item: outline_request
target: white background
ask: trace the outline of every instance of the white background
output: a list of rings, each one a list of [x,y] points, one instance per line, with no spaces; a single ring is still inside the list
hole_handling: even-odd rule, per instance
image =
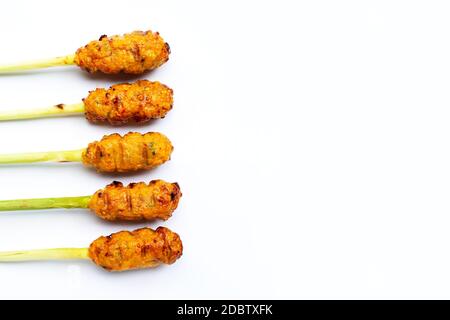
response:
[[[88,195],[115,179],[128,183],[159,178],[179,182],[184,195],[174,217],[165,223],[154,222],[150,226],[166,225],[180,234],[186,248],[183,256],[176,264],[155,269],[111,274],[86,261],[0,264],[0,298],[99,298],[112,299],[235,298],[450,298],[450,5],[449,1],[202,1],[16,1],[5,2],[0,9],[1,63],[65,55],[103,34],[120,34],[140,29],[158,30],[173,49],[169,63],[144,77],[168,84],[175,90],[175,107],[165,119],[144,127],[120,128],[90,125],[81,117],[0,123],[0,149],[1,153],[78,149],[108,133],[134,130],[164,132],[176,145],[171,161],[156,170],[124,177],[100,175],[77,164],[44,164],[0,167],[0,199]],[[0,214],[0,250],[85,246],[100,235],[146,225],[105,223],[84,210],[7,213]],[[0,77],[0,110],[26,108],[78,101],[92,89],[131,79],[126,77],[93,76],[73,67]]]

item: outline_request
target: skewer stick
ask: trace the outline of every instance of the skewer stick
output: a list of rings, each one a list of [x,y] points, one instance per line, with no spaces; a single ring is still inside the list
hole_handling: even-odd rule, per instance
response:
[[[0,66],[0,73],[6,73],[17,72],[34,69],[45,68],[60,66],[70,65],[74,65],[75,54],[65,56],[48,59],[34,61],[26,62],[18,64],[4,65]]]
[[[67,116],[72,115],[77,115],[85,112],[85,107],[83,102],[73,104],[60,104],[49,107],[39,109],[27,110],[17,110],[2,112],[0,112],[0,121],[5,121],[23,119],[31,119],[49,117]]]
[[[16,251],[12,251],[0,252],[0,262],[13,262],[26,261],[49,260],[57,260],[80,259],[89,259],[88,252],[88,248],[56,248],[54,249],[40,249],[36,250]]]
[[[79,197],[71,197],[49,198],[27,199],[10,200],[6,200],[0,201],[0,211],[7,211],[30,210],[50,209],[57,208],[88,208],[88,206],[91,196],[81,196]]]
[[[11,164],[22,163],[45,162],[80,162],[82,159],[82,154],[85,149],[79,149],[81,150],[60,151],[29,153],[8,154],[0,155],[0,164]]]

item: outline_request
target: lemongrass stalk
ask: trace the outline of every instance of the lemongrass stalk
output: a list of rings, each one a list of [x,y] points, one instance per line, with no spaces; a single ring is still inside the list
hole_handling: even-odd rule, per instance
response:
[[[0,211],[32,210],[48,209],[57,208],[87,208],[90,200],[92,196],[83,196],[79,197],[71,197],[49,198],[26,199],[8,200],[4,200],[0,201]]]
[[[16,251],[12,251],[0,252],[0,262],[11,262],[45,260],[56,260],[79,259],[89,259],[88,252],[88,248],[57,248],[53,249],[42,249],[36,250]]]
[[[82,158],[82,154],[84,149],[78,150],[62,151],[44,152],[30,153],[8,154],[0,155],[0,164],[13,164],[22,163],[45,162],[80,162]]]
[[[74,61],[75,55],[70,55],[59,57],[48,59],[33,61],[16,64],[4,65],[0,66],[0,73],[10,73],[28,70],[46,68],[60,66],[69,65],[73,65]]]
[[[60,104],[49,107],[39,109],[23,110],[16,110],[10,111],[0,112],[0,121],[4,121],[26,119],[30,119],[50,117],[77,115],[85,111],[84,103],[82,102],[75,104]]]

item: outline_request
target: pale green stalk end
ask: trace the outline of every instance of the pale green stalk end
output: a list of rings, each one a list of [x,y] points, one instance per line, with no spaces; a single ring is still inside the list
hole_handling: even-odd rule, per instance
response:
[[[69,116],[74,115],[78,115],[85,112],[84,102],[81,102],[76,104],[60,104],[45,108],[30,110],[16,110],[12,111],[0,112],[0,121],[20,120],[27,119],[31,119],[53,117]]]
[[[8,211],[31,210],[37,210],[59,208],[64,208],[68,209],[75,208],[88,208],[91,196],[83,196],[79,197],[71,197],[49,198],[27,199],[6,200],[0,201],[0,211]]]
[[[50,260],[64,260],[85,259],[89,259],[88,248],[56,248],[54,249],[26,250],[27,251],[14,251],[0,252],[0,262],[14,262],[27,261]]]
[[[85,149],[81,149],[79,150],[62,151],[46,152],[30,153],[8,154],[0,155],[0,164],[14,164],[23,163],[46,162],[82,162],[82,155]]]
[[[16,64],[6,65],[0,66],[0,73],[11,73],[29,70],[45,68],[60,66],[69,65],[74,65],[75,54],[70,55],[42,60],[33,61]]]

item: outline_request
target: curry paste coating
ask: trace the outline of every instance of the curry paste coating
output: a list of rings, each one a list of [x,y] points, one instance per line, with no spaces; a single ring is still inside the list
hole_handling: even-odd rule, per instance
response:
[[[172,109],[173,101],[173,90],[159,82],[153,82],[146,80],[139,80],[133,83],[125,83],[113,85],[109,89],[99,88],[90,92],[88,96],[83,100],[85,107],[85,114],[87,119],[91,122],[97,123],[102,122],[108,122],[114,125],[119,125],[132,122],[141,123],[154,119],[163,118]]]
[[[105,135],[101,140],[90,143],[88,147],[82,154],[82,161],[85,165],[94,167],[98,172],[127,172],[151,169],[169,160],[173,149],[171,142],[165,135],[155,132],[151,132],[144,134],[134,132],[130,132],[123,136],[117,134]]]
[[[182,194],[177,183],[169,183],[162,180],[154,180],[147,184],[143,182],[137,183],[132,183],[126,186],[119,182],[114,182],[102,189],[97,191],[92,197],[89,203],[89,208],[98,216],[103,219],[111,221],[120,220],[126,220],[133,221],[159,219],[166,220],[171,217],[172,213],[177,207]]]
[[[125,231],[114,233],[109,236],[102,236],[95,240],[89,247],[89,256],[93,262],[109,271],[122,271],[135,269],[155,267],[162,263],[167,264],[171,264],[181,257],[183,249],[182,243],[179,235],[164,227],[159,227],[155,230],[148,228],[142,228],[131,232]]]
[[[116,74],[121,72],[131,74],[141,74],[147,71],[155,69],[168,61],[170,52],[170,47],[157,32],[147,31],[134,31],[134,32],[122,35],[116,35],[109,37],[105,35],[101,36],[99,40],[92,41],[85,46],[78,49],[75,54],[74,61],[81,68],[91,73],[99,71],[108,74]]]

